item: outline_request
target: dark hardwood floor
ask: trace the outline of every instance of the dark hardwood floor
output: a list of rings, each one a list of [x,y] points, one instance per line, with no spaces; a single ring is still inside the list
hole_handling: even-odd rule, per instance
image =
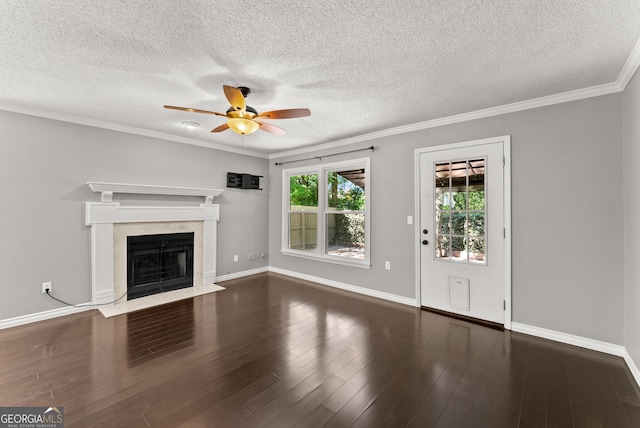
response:
[[[501,331],[409,307],[349,293],[271,273],[225,282],[227,290],[107,319],[96,310],[0,331],[0,406],[64,406],[66,427],[405,427],[640,427],[640,392],[622,358],[506,331]]]

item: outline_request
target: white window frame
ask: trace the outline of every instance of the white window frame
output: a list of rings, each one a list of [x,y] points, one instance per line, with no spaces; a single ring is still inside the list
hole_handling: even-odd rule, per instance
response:
[[[286,255],[363,268],[370,268],[370,242],[371,238],[370,229],[370,208],[371,204],[370,191],[370,180],[371,174],[370,157],[303,167],[283,169],[282,174],[282,225],[281,254]],[[364,259],[356,259],[326,254],[327,245],[326,223],[328,208],[328,175],[332,172],[359,168],[365,168],[365,207],[364,211],[365,219],[365,230]],[[309,175],[318,174],[317,244],[315,250],[298,250],[289,248],[290,177],[297,175]]]

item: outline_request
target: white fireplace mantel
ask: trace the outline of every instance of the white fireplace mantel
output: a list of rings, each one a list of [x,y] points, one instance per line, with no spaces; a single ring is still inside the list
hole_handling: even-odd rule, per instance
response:
[[[134,184],[97,182],[87,182],[87,184],[92,191],[97,193],[101,193],[101,202],[106,203],[112,202],[113,194],[116,193],[141,194],[184,196],[200,196],[205,197],[205,204],[212,204],[214,198],[220,195],[224,190],[218,189],[166,186]]]
[[[114,295],[114,225],[125,223],[155,223],[200,221],[204,224],[202,230],[203,254],[202,261],[203,283],[193,285],[206,285],[214,283],[216,276],[217,223],[220,219],[220,206],[211,203],[214,197],[219,195],[223,190],[159,186],[120,184],[90,182],[86,184],[95,192],[102,192],[102,202],[86,202],[85,211],[85,224],[91,227],[92,277],[93,304],[102,304],[116,300],[119,296]],[[206,203],[195,206],[123,206],[117,202],[111,202],[113,193],[205,196]]]

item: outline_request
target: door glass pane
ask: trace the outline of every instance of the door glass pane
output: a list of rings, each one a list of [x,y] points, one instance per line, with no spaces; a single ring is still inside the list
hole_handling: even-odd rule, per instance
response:
[[[440,210],[450,210],[451,200],[450,192],[446,189],[436,188],[436,204]]]
[[[440,259],[449,259],[451,254],[450,237],[446,235],[437,235],[436,237],[435,254],[435,258]]]
[[[475,237],[470,239],[469,246],[469,261],[476,263],[485,263],[485,242],[486,242],[484,237]]]
[[[438,211],[436,214],[436,221],[437,227],[436,232],[443,234],[450,234],[450,211]]]
[[[485,234],[484,212],[470,212],[469,217],[468,234],[471,236],[481,236]]]
[[[466,243],[464,237],[458,236],[451,236],[451,258],[457,260],[466,260]]]
[[[465,161],[451,162],[451,182],[452,204],[452,209],[459,210],[467,210],[467,162]]]
[[[460,235],[464,236],[466,231],[467,218],[466,220],[467,215],[466,211],[452,211],[451,229],[451,233],[455,235]]]
[[[436,164],[436,182],[435,195],[436,205],[439,210],[449,210],[451,205],[451,199],[449,182],[450,178],[450,163],[444,164]]]
[[[434,255],[435,259],[441,259],[482,264],[486,263],[486,236],[485,232],[486,216],[485,185],[485,173],[486,159],[482,158],[476,159],[450,161],[435,164],[435,173],[434,182],[435,186],[434,227],[437,234]]]
[[[469,160],[469,186],[468,188],[469,210],[485,210],[485,159],[482,159]]]

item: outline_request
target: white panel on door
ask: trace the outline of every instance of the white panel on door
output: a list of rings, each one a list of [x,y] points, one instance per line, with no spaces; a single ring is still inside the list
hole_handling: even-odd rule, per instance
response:
[[[449,305],[453,308],[465,310],[470,310],[470,281],[468,278],[464,278],[449,276]]]

